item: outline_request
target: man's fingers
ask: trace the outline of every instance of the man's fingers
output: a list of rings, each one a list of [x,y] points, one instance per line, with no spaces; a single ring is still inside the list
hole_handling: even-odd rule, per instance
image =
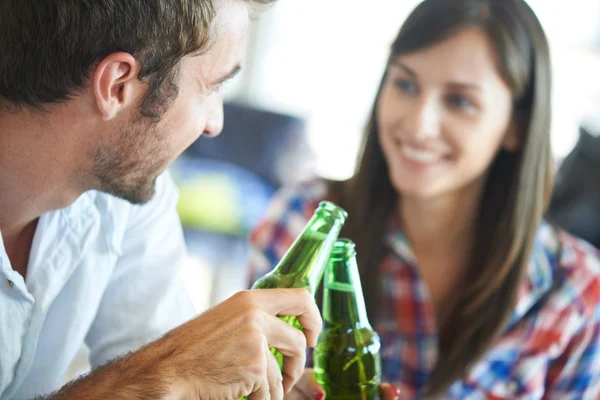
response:
[[[306,358],[306,339],[303,333],[285,322],[279,318],[267,314],[263,314],[262,331],[266,338],[269,346],[277,349],[284,357],[284,368],[283,385],[286,395],[290,391],[294,384],[301,376],[304,370]]]
[[[322,322],[319,310],[311,294],[304,289],[258,289],[245,292],[245,293],[252,296],[253,303],[271,315],[288,316],[296,316],[303,327],[308,345],[312,347],[316,346],[317,340],[322,327]]]
[[[271,400],[283,400],[284,396],[283,380],[280,368],[275,356],[271,353],[268,348],[266,349],[267,355],[267,370],[269,390]]]
[[[248,400],[270,400],[270,391],[269,387],[268,372],[266,376],[262,377],[262,381],[259,384],[258,388],[252,393],[248,396]],[[269,369],[269,356],[273,356],[272,355],[269,350],[266,338],[264,338],[263,343],[263,354],[265,358],[266,368],[267,372]]]
[[[309,305],[310,306],[306,313],[301,314],[297,316],[299,323],[302,325],[304,334],[306,338],[307,345],[314,348],[317,344],[318,338],[321,332],[322,328],[322,320],[321,315],[319,309],[314,300],[310,294],[309,295],[312,301]]]
[[[286,394],[288,394],[301,377],[306,363],[306,354],[304,351],[300,356],[295,358],[289,357],[284,357],[284,365],[283,386]]]
[[[248,400],[269,400],[270,398],[269,387],[266,378],[263,384],[261,384],[257,390],[248,396]]]
[[[290,325],[281,319],[264,313],[261,323],[261,329],[267,340],[269,347],[276,347],[284,356],[295,357],[293,358],[305,357],[306,351],[306,339],[304,334],[298,329]]]

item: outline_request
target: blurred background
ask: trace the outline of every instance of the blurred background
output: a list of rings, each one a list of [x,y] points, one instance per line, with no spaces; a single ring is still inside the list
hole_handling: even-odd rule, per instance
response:
[[[243,73],[225,88],[225,129],[217,139],[200,138],[175,164],[172,171],[181,189],[180,211],[190,255],[184,274],[198,309],[202,310],[247,286],[245,264],[247,253],[247,235],[259,220],[275,190],[314,175],[338,179],[348,178],[353,171],[363,129],[385,66],[389,46],[406,16],[418,4],[418,0],[353,2],[338,0],[283,0],[259,14],[252,23]],[[555,78],[552,138],[553,150],[558,165],[573,151],[583,129],[594,137],[600,130],[600,6],[600,0],[572,0],[568,2],[528,0],[542,23],[550,40]],[[583,175],[593,174],[600,180],[597,169],[590,167],[584,170]]]

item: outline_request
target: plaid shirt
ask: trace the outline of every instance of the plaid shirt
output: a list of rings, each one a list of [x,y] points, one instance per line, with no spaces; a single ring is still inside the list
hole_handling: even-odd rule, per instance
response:
[[[463,380],[454,383],[444,398],[459,399],[600,399],[600,252],[588,244],[544,223],[539,230],[528,273],[519,290],[517,304],[505,334],[474,366]],[[422,398],[421,391],[426,384],[438,357],[436,322],[432,303],[425,283],[419,274],[415,258],[405,237],[398,227],[391,223],[386,236],[389,250],[380,263],[382,302],[382,313],[376,321],[370,321],[382,339],[382,369],[384,381],[396,384],[401,390],[403,399]],[[320,201],[325,198],[325,186],[320,182],[293,189],[285,189],[278,193],[265,219],[251,235],[253,248],[250,267],[252,281],[268,272],[284,254],[311,216]],[[562,257],[558,259],[558,246],[562,244]],[[549,290],[556,280],[555,289]]]

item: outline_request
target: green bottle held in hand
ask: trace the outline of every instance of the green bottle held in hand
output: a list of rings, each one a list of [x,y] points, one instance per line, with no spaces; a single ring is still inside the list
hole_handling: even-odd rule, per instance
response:
[[[356,259],[355,245],[351,240],[341,239],[336,242],[325,272],[322,312],[325,326],[319,337],[318,343],[313,352],[313,361],[316,380],[325,390],[327,400],[338,399],[359,400],[380,399],[379,388],[381,377],[380,338],[368,321]]]
[[[331,202],[322,201],[303,230],[274,269],[254,283],[251,289],[296,288],[303,288],[307,290],[314,296],[320,283],[331,252],[347,216],[346,211]],[[303,329],[296,317],[282,316],[280,318],[289,324],[301,330]],[[275,356],[283,372],[283,355],[272,347],[271,351]]]

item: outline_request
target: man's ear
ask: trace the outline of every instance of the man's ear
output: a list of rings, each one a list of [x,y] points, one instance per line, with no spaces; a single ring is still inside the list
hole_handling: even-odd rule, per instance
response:
[[[521,148],[522,144],[522,129],[524,120],[525,120],[523,116],[516,113],[513,116],[502,141],[502,148],[506,151],[511,152],[515,152]]]
[[[93,91],[96,104],[101,115],[104,120],[109,120],[115,118],[121,110],[134,104],[139,95],[141,83],[138,79],[139,67],[139,63],[131,54],[123,52],[117,52],[109,55],[102,60],[96,67],[93,74]]]

